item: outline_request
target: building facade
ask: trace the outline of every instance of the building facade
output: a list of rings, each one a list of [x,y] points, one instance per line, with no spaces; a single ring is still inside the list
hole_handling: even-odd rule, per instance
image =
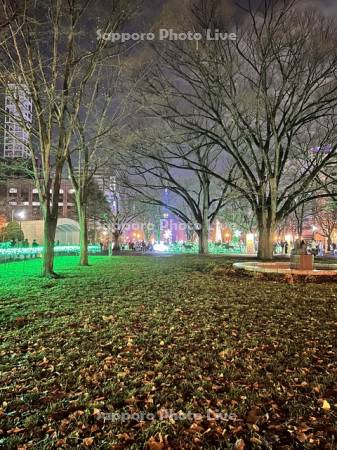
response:
[[[37,220],[42,218],[38,193],[33,181],[28,179],[10,179],[1,184],[0,193],[0,214],[4,215],[10,220],[14,219],[19,220],[20,216],[25,220]],[[64,179],[61,184],[59,203],[59,218],[69,218],[73,219],[77,217],[75,199],[75,194],[70,180]]]

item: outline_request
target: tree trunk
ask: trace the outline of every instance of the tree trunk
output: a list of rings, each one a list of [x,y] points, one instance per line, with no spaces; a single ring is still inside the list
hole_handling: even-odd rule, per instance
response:
[[[265,260],[273,260],[273,250],[274,238],[277,222],[276,218],[277,202],[277,185],[275,177],[269,177],[269,186],[270,192],[266,200],[266,191],[264,186],[260,193],[260,206],[257,213],[257,218],[259,235],[258,252],[258,258]]]
[[[332,241],[331,234],[327,236],[327,250],[328,252],[331,251],[332,247]]]
[[[276,221],[272,212],[269,208],[264,208],[257,216],[258,228],[259,234],[258,251],[257,255],[259,259],[266,260],[273,260],[273,254],[274,236],[276,228]]]
[[[80,265],[83,266],[87,266],[89,265],[88,258],[88,228],[87,217],[86,206],[84,205],[80,205],[78,209],[79,222],[80,228]]]
[[[56,275],[53,269],[54,263],[54,249],[55,237],[56,233],[57,219],[51,217],[47,214],[44,220],[44,239],[43,262],[43,267],[42,272],[43,276],[48,277],[52,276],[53,277]]]
[[[206,220],[205,223],[202,224],[202,226],[201,230],[198,230],[197,235],[198,233],[199,253],[200,254],[208,254],[208,224]]]
[[[209,180],[205,173],[202,177],[202,189],[203,193],[202,204],[202,213],[201,228],[198,232],[199,244],[199,254],[208,254],[208,242],[209,226],[208,222],[209,210]]]
[[[274,230],[276,230],[272,227],[260,227],[259,225],[259,233],[258,254],[258,258],[264,260],[272,260],[273,258]]]
[[[119,244],[120,233],[116,232],[117,233],[113,233],[113,245],[114,243],[113,248],[113,252],[117,252],[120,251],[120,242]]]
[[[272,207],[266,207],[257,214],[258,230],[259,234],[258,251],[257,255],[259,259],[266,260],[273,260],[273,254],[274,236],[276,228],[276,223],[275,216],[273,213]]]

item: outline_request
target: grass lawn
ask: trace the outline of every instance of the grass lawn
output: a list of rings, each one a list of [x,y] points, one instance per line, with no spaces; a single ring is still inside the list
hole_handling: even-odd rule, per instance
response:
[[[91,257],[92,267],[78,268],[76,257],[56,258],[56,270],[66,276],[58,281],[39,278],[40,260],[0,265],[0,449],[70,449],[83,448],[106,449],[231,449],[337,449],[337,372],[336,368],[337,318],[337,284],[286,284],[232,273],[226,258],[200,258],[196,256],[124,257]]]

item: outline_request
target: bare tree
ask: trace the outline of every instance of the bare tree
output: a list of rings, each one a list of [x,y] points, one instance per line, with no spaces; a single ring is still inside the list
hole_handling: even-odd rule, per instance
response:
[[[81,109],[81,113],[77,119],[72,145],[67,160],[68,171],[74,190],[80,228],[80,265],[88,265],[88,219],[87,215],[88,201],[94,175],[101,169],[105,167],[109,160],[109,156],[106,147],[107,134],[111,132],[115,125],[117,111],[111,111],[111,105],[114,98],[115,92],[114,86],[111,86],[110,81],[106,76],[105,70],[100,65],[95,72],[95,80],[92,84],[87,86],[86,92],[84,94]],[[118,55],[115,56],[116,60],[118,60]],[[108,70],[114,69],[110,66]]]
[[[85,88],[95,74],[96,67],[107,55],[108,41],[94,39],[83,32],[87,12],[93,0],[59,0],[35,1],[25,0],[20,12],[13,17],[12,1],[1,0],[1,12],[8,24],[9,36],[0,46],[1,58],[0,83],[12,100],[15,109],[11,114],[14,121],[23,129],[27,136],[21,143],[27,148],[32,162],[36,187],[38,191],[44,222],[44,241],[43,274],[47,276],[53,276],[54,244],[58,215],[59,192],[63,170],[68,157],[74,130],[78,120]],[[126,2],[116,1],[110,9],[101,28],[105,31],[115,31],[126,13]],[[31,99],[34,111],[29,111],[26,99]],[[29,119],[31,114],[34,114],[34,122]]]
[[[249,204],[244,197],[237,196],[233,195],[233,197],[220,214],[219,219],[223,219],[225,223],[232,229],[236,228],[243,231],[247,233],[251,233],[256,231],[256,218],[254,212]]]
[[[334,201],[330,200],[331,201],[316,201],[313,208],[313,212],[314,220],[315,224],[319,226],[319,234],[327,239],[327,249],[331,251],[332,241],[332,237],[333,233],[337,227],[337,206]]]
[[[67,162],[68,170],[75,191],[75,195],[80,227],[80,265],[88,265],[88,229],[87,206],[91,183],[97,172],[113,165],[114,156],[125,135],[123,130],[127,121],[131,114],[136,114],[135,110],[130,108],[130,99],[137,86],[137,82],[131,83],[127,77],[127,70],[120,56],[121,49],[120,45],[114,45],[114,57],[110,56],[109,60],[98,66],[95,73],[95,80],[88,85],[84,94],[80,114],[77,119],[72,147],[69,153]]]
[[[120,249],[120,239],[127,227],[138,219],[144,216],[147,209],[145,205],[134,196],[124,187],[118,186],[113,183],[110,187],[109,192],[107,191],[105,207],[96,214],[94,218],[102,225],[107,228],[110,237],[113,244],[112,249],[113,252],[118,252]]]
[[[139,195],[145,202],[166,208],[194,230],[198,236],[199,244],[199,254],[208,254],[208,241],[209,227],[228,200],[229,185],[219,181],[208,172],[200,167],[207,167],[211,170],[218,166],[224,165],[224,161],[221,161],[219,150],[213,145],[206,145],[203,140],[196,140],[187,144],[180,144],[180,135],[170,134],[165,137],[151,135],[150,130],[146,130],[146,136],[142,136],[138,143],[131,147],[131,151],[127,160],[123,160],[127,175],[122,182]],[[167,190],[171,193],[170,198],[164,197]]]
[[[11,12],[12,13],[8,15],[6,14],[3,18],[1,14],[0,17],[0,46],[7,38],[7,32],[9,24],[14,20],[18,12],[18,5],[12,4]]]
[[[200,41],[198,50],[190,43],[169,42],[160,52],[161,63],[148,82],[149,92],[151,96],[151,111],[172,124],[184,128],[187,135],[194,139],[202,137],[223,150],[240,175],[237,181],[229,180],[227,174],[199,166],[228,184],[245,198],[256,215],[259,233],[258,257],[271,260],[273,253],[273,237],[277,224],[301,204],[313,199],[326,196],[320,178],[323,169],[336,162],[337,80],[337,52],[336,23],[323,17],[315,10],[304,11],[299,8],[296,0],[285,1],[266,1],[263,12],[247,9],[244,23],[236,29],[237,40]],[[185,155],[184,159],[190,161],[189,155]]]
[[[301,238],[306,227],[312,220],[313,212],[313,201],[309,202],[303,202],[282,220],[278,223],[277,228],[279,233],[286,231],[288,231],[295,237]]]

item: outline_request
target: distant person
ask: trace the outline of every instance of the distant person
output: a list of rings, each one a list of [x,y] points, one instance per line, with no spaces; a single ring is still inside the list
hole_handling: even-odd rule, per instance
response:
[[[23,242],[23,246],[24,248],[28,248],[29,246],[29,242],[27,238],[25,238]]]
[[[316,245],[317,245],[315,240],[313,239],[311,243],[311,254],[314,255],[316,254]]]
[[[307,254],[307,246],[304,240],[302,240],[300,244],[300,250],[301,254]]]
[[[39,245],[35,239],[34,239],[32,243],[32,248],[35,248],[39,246]]]
[[[284,244],[284,252],[287,256],[288,253],[289,245],[287,241],[285,241]]]
[[[304,242],[299,240],[301,239],[296,239],[294,243],[294,246],[291,252],[291,255],[297,255],[302,254],[302,243]]]
[[[104,248],[103,242],[100,242],[99,245],[100,245],[101,253],[103,252],[103,246]]]

